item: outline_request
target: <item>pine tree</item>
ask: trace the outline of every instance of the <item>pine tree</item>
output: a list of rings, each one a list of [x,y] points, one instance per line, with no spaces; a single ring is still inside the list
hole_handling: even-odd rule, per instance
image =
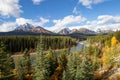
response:
[[[20,57],[18,58],[17,56],[15,59],[15,69],[17,69],[17,75],[16,75],[18,78],[18,80],[24,80],[24,76],[23,75],[24,73],[23,72],[21,59]]]
[[[61,52],[59,58],[59,65],[64,71],[66,69],[67,61],[67,56],[66,58],[67,52],[68,51],[64,50],[62,51]]]
[[[24,69],[24,74],[31,74],[31,65],[30,54],[28,50],[29,49],[25,49],[22,62],[23,62],[22,65],[23,71]]]
[[[120,31],[116,31],[114,34],[114,35],[119,42],[120,42]]]
[[[13,59],[10,55],[10,54],[6,52],[6,48],[3,42],[1,42],[0,45],[0,74],[1,72],[0,78],[3,77],[7,76],[11,74],[12,74],[11,70],[14,69],[14,64]]]
[[[66,70],[63,71],[63,75],[62,79],[65,80],[76,80],[76,77],[77,67],[80,66],[81,61],[80,58],[80,54],[78,53],[72,53],[74,54],[69,54],[67,58],[68,58],[68,60]]]
[[[74,80],[94,80],[94,76],[92,71],[92,67],[90,62],[87,57],[88,52],[87,51],[85,47],[83,50],[83,55],[82,62],[80,66],[81,67],[77,66],[76,79]]]
[[[94,53],[92,59],[92,66],[93,70],[97,70],[100,66],[100,64],[99,64],[97,59],[99,55],[98,56],[99,50],[95,48],[94,51]]]
[[[68,76],[66,75],[68,75],[66,70],[64,70],[62,76],[62,80],[68,80]]]
[[[40,42],[37,47],[37,53],[35,61],[35,67],[34,65],[35,70],[34,74],[35,72],[34,76],[34,80],[49,80],[50,79],[49,74],[49,69],[48,71],[49,64],[48,60],[44,59],[46,58],[44,52],[43,54],[43,49],[42,38],[40,38]]]
[[[50,66],[49,65],[50,75],[52,75],[54,73],[58,65],[56,53],[55,55],[55,51],[54,53],[50,47],[49,50],[49,51],[46,56],[46,60],[48,61]]]

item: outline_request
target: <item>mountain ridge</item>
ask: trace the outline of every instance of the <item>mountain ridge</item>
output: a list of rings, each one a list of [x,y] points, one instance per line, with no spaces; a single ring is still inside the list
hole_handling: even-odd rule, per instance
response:
[[[23,32],[21,31],[26,32],[41,33],[50,33],[50,34],[54,32],[52,32],[47,30],[40,26],[38,26],[34,27],[34,26],[28,23],[24,24],[19,26],[15,29],[12,31],[19,32]]]
[[[72,29],[71,31],[69,28],[65,28],[61,29],[58,33],[57,31],[56,33],[43,28],[44,27],[38,26],[34,26],[28,23],[24,23],[26,24],[20,25],[13,30],[14,31],[6,32],[0,32],[0,35],[40,35],[41,33],[47,35],[60,35],[73,36],[77,36],[75,37],[80,36],[80,38],[83,34],[83,36],[86,35],[88,36],[91,35],[101,34],[112,33],[113,31],[108,30],[110,31],[106,30],[107,31],[100,29],[97,31],[96,32],[86,28]]]

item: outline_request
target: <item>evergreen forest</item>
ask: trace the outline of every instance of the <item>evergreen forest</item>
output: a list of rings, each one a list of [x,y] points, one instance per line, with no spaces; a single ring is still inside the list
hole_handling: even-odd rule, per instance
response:
[[[76,46],[77,42],[79,41],[70,37],[60,36],[1,36],[0,39],[0,80],[120,80],[120,31],[116,31],[115,33],[111,34],[100,35],[88,37],[85,41],[81,41],[85,44],[80,51],[70,52],[70,48]],[[56,55],[56,50],[60,50],[59,55],[57,53]],[[18,55],[17,52],[22,52]],[[34,54],[30,53],[34,52]]]

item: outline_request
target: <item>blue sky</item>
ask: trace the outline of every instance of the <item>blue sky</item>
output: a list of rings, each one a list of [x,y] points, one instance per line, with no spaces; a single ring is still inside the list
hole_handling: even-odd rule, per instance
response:
[[[49,30],[54,31],[58,31],[62,29],[67,27],[71,29],[77,28],[75,29],[83,28],[87,28],[96,31],[97,29],[110,30],[116,30],[120,29],[120,4],[119,6],[120,0],[0,0],[0,31],[3,32],[14,30],[17,26],[27,23],[29,23],[35,26],[41,26]]]

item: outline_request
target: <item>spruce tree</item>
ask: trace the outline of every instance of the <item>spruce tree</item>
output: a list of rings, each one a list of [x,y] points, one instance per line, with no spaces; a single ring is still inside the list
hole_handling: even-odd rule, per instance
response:
[[[67,58],[68,58],[68,60],[66,70],[63,71],[63,75],[62,79],[65,80],[76,80],[76,77],[77,67],[80,66],[81,61],[80,58],[80,54],[78,53],[73,53],[69,54]]]
[[[50,62],[49,63],[49,67],[50,75],[52,75],[55,71],[58,65],[57,57],[55,53],[55,51],[54,53],[50,47],[49,50],[49,51],[46,56],[46,61]]]
[[[67,51],[66,50],[62,50],[59,57],[59,65],[64,71],[66,68],[67,62],[67,58],[66,54],[67,56]]]
[[[31,74],[31,65],[30,54],[28,50],[29,49],[25,49],[22,62],[23,62],[22,65],[23,71],[24,69],[24,74]]]
[[[83,54],[82,61],[80,68],[79,66],[77,66],[76,79],[74,80],[94,80],[94,75],[93,74],[91,62],[89,61],[87,56],[88,52],[87,48],[84,47],[83,52],[82,56]]]
[[[62,80],[68,80],[68,76],[66,75],[68,75],[66,70],[64,70],[62,76]]]
[[[15,63],[15,69],[17,69],[18,76],[17,74],[18,80],[24,80],[24,78],[23,73],[24,75],[23,71],[24,72],[22,68],[22,64],[21,59],[20,57],[16,57],[15,59],[14,57]]]
[[[49,64],[48,60],[44,59],[46,58],[44,53],[43,50],[42,37],[41,35],[40,40],[40,42],[37,47],[37,53],[35,61],[34,70],[35,68],[34,76],[34,80],[49,80],[50,79],[49,75],[49,71],[48,66],[49,68]]]
[[[0,78],[3,77],[7,76],[11,74],[12,74],[11,70],[14,69],[14,64],[13,59],[10,54],[11,53],[7,53],[6,50],[6,48],[3,42],[1,42],[0,45],[0,75],[1,73]]]

